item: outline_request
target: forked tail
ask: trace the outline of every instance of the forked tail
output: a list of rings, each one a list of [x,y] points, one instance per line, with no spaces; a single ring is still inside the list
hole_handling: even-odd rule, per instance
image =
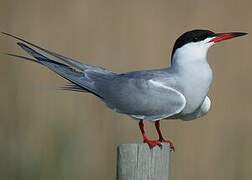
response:
[[[7,33],[2,33],[12,37],[22,42],[17,43],[22,49],[36,59],[8,53],[5,54],[12,56],[20,58],[24,60],[27,60],[41,64],[47,67],[54,72],[71,82],[70,84],[62,89],[76,91],[89,92],[101,98],[102,98],[96,90],[94,80],[88,77],[87,71],[94,71],[102,75],[113,74],[112,72],[100,67],[92,65],[83,64],[73,59],[69,58],[48,50],[42,48],[25,40]]]

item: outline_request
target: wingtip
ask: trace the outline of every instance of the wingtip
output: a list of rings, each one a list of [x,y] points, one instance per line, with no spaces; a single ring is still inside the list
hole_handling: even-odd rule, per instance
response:
[[[0,52],[1,55],[11,56],[11,53]]]
[[[29,43],[28,44],[30,43],[25,40],[15,35],[5,32],[2,31],[1,34],[11,37],[17,40],[21,41],[25,43]]]
[[[0,33],[8,36],[14,37],[15,36],[6,32],[3,31]]]
[[[20,47],[25,50],[28,49],[32,49],[26,45],[25,44],[21,42],[17,42],[16,44]]]
[[[26,45],[25,44],[21,42],[17,42],[16,44],[22,47]]]
[[[17,55],[18,54],[6,53],[0,52],[0,54],[13,57],[27,60],[38,63],[38,61],[34,59],[28,57]]]
[[[3,52],[0,52],[0,55],[7,56],[15,56],[11,53]]]

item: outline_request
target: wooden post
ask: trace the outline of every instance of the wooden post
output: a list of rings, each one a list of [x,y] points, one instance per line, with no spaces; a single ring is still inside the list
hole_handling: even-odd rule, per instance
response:
[[[162,147],[154,147],[151,150],[147,144],[122,144],[118,146],[117,153],[117,180],[169,180],[169,160],[170,148],[168,144],[163,144]]]

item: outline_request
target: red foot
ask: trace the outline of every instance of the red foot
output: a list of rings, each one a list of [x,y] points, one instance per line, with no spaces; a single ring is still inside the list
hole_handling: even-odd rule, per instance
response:
[[[170,140],[160,139],[159,140],[160,142],[167,143],[170,145],[170,148],[172,152],[175,152],[175,147],[171,141]]]
[[[150,148],[152,148],[158,145],[158,146],[162,146],[161,142],[158,140],[154,140],[144,139],[144,141],[143,142],[148,144]]]

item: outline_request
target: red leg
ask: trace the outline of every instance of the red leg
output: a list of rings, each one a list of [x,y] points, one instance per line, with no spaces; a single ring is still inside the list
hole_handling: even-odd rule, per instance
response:
[[[156,146],[156,145],[161,146],[161,142],[157,140],[150,140],[146,135],[144,129],[144,125],[143,120],[140,120],[139,123],[139,127],[141,131],[143,138],[143,142],[148,144],[150,148],[152,148]]]
[[[159,137],[159,141],[162,142],[170,144],[170,147],[173,152],[175,152],[175,148],[173,144],[170,140],[166,140],[163,138],[162,133],[160,129],[160,121],[155,121],[155,126]]]

